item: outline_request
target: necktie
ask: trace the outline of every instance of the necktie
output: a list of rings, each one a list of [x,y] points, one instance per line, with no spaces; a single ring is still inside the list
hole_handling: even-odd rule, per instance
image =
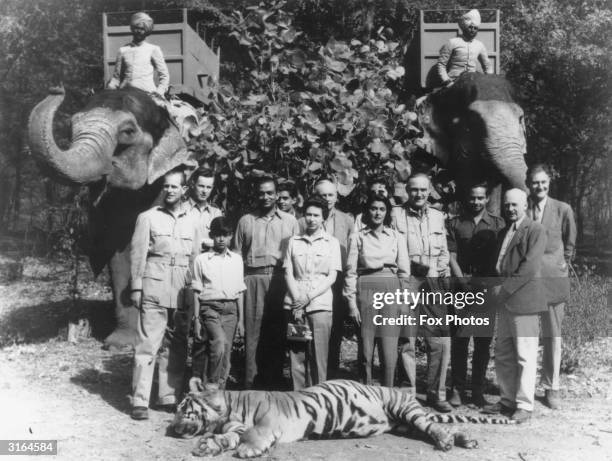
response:
[[[540,222],[541,220],[541,212],[540,205],[539,203],[535,205],[534,212],[534,219],[536,222]]]

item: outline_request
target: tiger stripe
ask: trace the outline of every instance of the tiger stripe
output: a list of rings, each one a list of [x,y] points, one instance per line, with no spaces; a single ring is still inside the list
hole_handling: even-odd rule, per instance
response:
[[[461,423],[510,424],[515,422],[506,419],[465,415],[428,414],[411,394],[401,389],[375,386],[367,386],[350,380],[336,380],[323,383],[300,391],[290,392],[228,391],[202,388],[201,383],[195,382],[190,393],[179,406],[171,428],[179,435],[190,437],[203,434],[193,453],[200,456],[211,456],[230,449],[236,449],[239,457],[262,456],[277,442],[289,442],[307,438],[364,437],[380,434],[404,427],[412,427],[428,435],[441,450],[449,450],[455,444],[469,449],[476,447],[478,443],[461,432],[446,430],[441,424]]]

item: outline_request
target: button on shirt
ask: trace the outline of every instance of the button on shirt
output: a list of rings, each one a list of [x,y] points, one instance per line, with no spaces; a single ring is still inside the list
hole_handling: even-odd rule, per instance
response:
[[[506,253],[507,249],[515,234],[517,230],[520,226],[525,217],[524,215],[520,219],[512,224],[509,228],[505,236],[501,246],[499,255],[497,260],[496,269],[497,273],[501,273],[501,264]]]
[[[435,277],[448,274],[449,267],[449,256],[446,237],[445,221],[443,213],[426,205],[422,210],[418,211],[408,207],[393,207],[392,212],[392,226],[406,237],[409,257],[411,261],[429,266],[428,277]]]
[[[305,295],[312,290],[333,271],[342,271],[339,241],[324,231],[320,230],[314,235],[303,234],[292,237],[289,241],[284,259],[283,266],[287,272],[293,274],[301,293]],[[306,312],[323,311],[331,311],[333,303],[333,294],[330,286],[322,295],[311,300],[305,309]],[[288,294],[285,300],[285,308],[290,309],[291,300]]]
[[[144,41],[138,44],[130,43],[124,46],[120,47],[116,59],[114,73],[108,85],[109,89],[123,88],[128,86],[140,89],[147,92],[156,92],[163,95],[167,92],[170,83],[168,70],[160,47]],[[154,75],[154,71],[157,71],[159,84],[155,86]]]
[[[297,220],[289,214],[276,209],[270,216],[263,216],[257,212],[247,214],[239,220],[234,239],[234,250],[242,256],[246,267],[257,268],[271,266],[282,266],[283,252],[290,237],[300,232]]]
[[[501,217],[493,215],[485,211],[478,223],[475,223],[474,218],[470,216],[458,216],[447,221],[447,239],[449,252],[457,253],[457,261],[463,273],[481,276],[493,276],[496,260],[496,252],[499,233],[505,228],[505,222]]]
[[[438,73],[442,81],[454,80],[460,75],[465,72],[477,72],[477,61],[480,61],[484,73],[493,74],[493,69],[488,58],[486,48],[481,41],[474,39],[467,41],[462,37],[454,37],[449,40],[440,50],[438,62]]]
[[[196,218],[199,222],[198,229],[198,244],[208,247],[213,247],[213,242],[209,235],[211,222],[214,218],[224,215],[220,209],[209,204],[198,204],[194,201],[190,199],[188,204],[191,213],[195,214]]]
[[[192,284],[192,288],[199,293],[199,301],[226,300],[233,300],[237,299],[240,293],[246,290],[246,286],[244,282],[243,267],[243,262],[239,255],[228,250],[221,253],[211,250],[196,257],[194,265],[194,278]]]
[[[356,233],[352,234],[349,242],[348,265],[343,292],[350,306],[356,304],[356,287],[359,271],[366,270],[376,270],[388,267],[400,277],[405,278],[410,277],[410,265],[406,242],[402,234],[388,227],[384,227],[379,231],[373,230],[366,226]]]
[[[185,286],[191,282],[191,268],[194,258],[199,253],[196,242],[196,222],[184,206],[174,215],[164,207],[155,207],[142,213],[138,217],[131,243],[130,255],[131,261],[131,290],[143,290],[143,302],[149,302],[163,307],[172,308],[178,307],[181,301],[179,294]]]

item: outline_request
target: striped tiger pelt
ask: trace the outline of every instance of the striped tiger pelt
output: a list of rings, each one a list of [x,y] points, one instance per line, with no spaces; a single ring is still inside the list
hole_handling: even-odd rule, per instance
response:
[[[428,414],[410,393],[394,388],[364,385],[351,380],[332,380],[300,391],[288,392],[244,391],[223,391],[209,387],[203,388],[200,380],[194,377],[190,383],[191,391],[179,405],[171,427],[175,434],[187,438],[202,434],[193,453],[196,457],[217,455],[226,450],[237,449],[237,455],[241,458],[261,456],[278,442],[291,442],[306,438],[368,437],[391,431],[402,431],[409,430],[427,434],[439,449],[446,451],[456,445],[466,448],[476,448],[478,444],[462,432],[448,430],[438,423],[460,423],[469,422],[480,423],[509,424],[510,420],[504,419],[451,415]]]

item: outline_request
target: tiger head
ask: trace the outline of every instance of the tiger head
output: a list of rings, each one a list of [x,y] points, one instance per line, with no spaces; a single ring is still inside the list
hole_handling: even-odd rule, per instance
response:
[[[201,379],[193,377],[190,381],[189,385],[190,389],[189,393],[178,406],[174,419],[169,428],[177,435],[184,438],[191,438],[201,434],[215,432],[218,426],[226,422],[227,405],[222,391],[220,391],[217,385],[209,384],[203,385]]]

